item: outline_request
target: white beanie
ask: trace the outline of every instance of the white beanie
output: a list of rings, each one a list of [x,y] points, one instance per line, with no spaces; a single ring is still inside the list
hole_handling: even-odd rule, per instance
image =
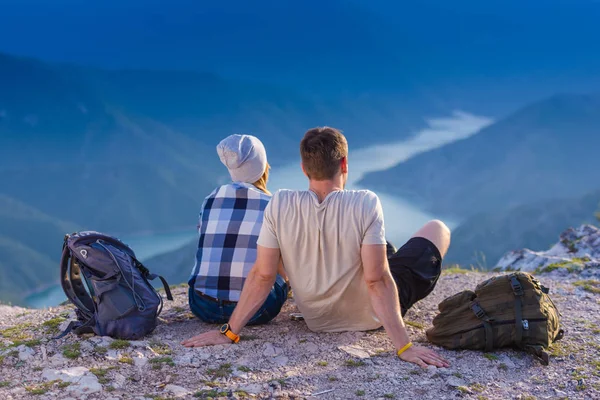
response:
[[[267,162],[266,151],[261,141],[256,136],[235,134],[224,138],[217,146],[217,152],[221,161],[228,169],[231,177],[234,182],[254,183],[260,179],[266,170]]]

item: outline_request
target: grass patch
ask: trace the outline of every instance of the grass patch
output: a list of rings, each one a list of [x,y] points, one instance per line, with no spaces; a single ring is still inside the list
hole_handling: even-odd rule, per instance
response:
[[[458,378],[462,378],[464,376],[459,372],[454,372],[452,375]]]
[[[508,370],[508,366],[504,363],[502,363],[498,365],[498,369],[500,369],[504,371],[507,371]]]
[[[317,365],[322,367],[326,367],[328,364],[328,362],[326,361],[321,361],[317,362]]]
[[[457,388],[460,392],[465,394],[470,393],[470,389],[464,386],[458,386]]]
[[[111,370],[115,369],[115,367],[108,367],[106,368],[90,368],[90,372],[94,374],[98,379],[98,383],[104,384],[108,383],[110,379],[108,378],[107,377],[108,372]]]
[[[246,366],[238,366],[237,369],[238,370],[242,372],[250,372],[252,371],[251,368],[250,368]]]
[[[598,280],[580,280],[578,281],[573,282],[574,287],[575,286],[580,287],[584,290],[588,292],[596,294],[600,294],[600,281]]]
[[[390,393],[386,394],[384,394],[383,397],[387,399],[391,399],[395,398],[395,395]]]
[[[412,327],[423,330],[424,328],[425,330],[425,325],[422,324],[417,322],[406,320],[404,320],[405,324]]]
[[[0,381],[0,388],[7,387],[11,385],[11,382],[7,381]]]
[[[108,351],[108,349],[106,347],[102,346],[95,346],[94,349],[95,352],[102,355],[106,354]]]
[[[328,379],[328,381],[333,382],[338,380],[338,378],[334,376],[329,376]]]
[[[60,324],[67,320],[66,319],[65,317],[59,316],[46,321],[42,323],[42,326],[46,328],[46,333],[58,333],[59,328]]]
[[[461,274],[466,274],[470,272],[477,272],[479,271],[472,267],[471,270],[462,268],[458,265],[452,265],[442,270],[442,275]]]
[[[129,354],[123,354],[119,357],[118,361],[119,363],[123,363],[131,365],[135,364],[132,358]]]
[[[485,386],[479,383],[473,383],[470,385],[470,389],[475,392],[480,393],[484,391],[485,390]]]
[[[165,364],[171,366],[175,366],[175,364],[172,358],[170,357],[156,357],[158,358],[153,358],[148,361],[152,364],[153,364],[153,368],[157,369],[161,367],[161,366]]]
[[[491,353],[485,353],[483,356],[489,360],[492,361],[498,360],[500,358],[496,355]]]
[[[77,359],[81,354],[80,348],[80,344],[79,342],[75,342],[75,343],[65,345],[62,352],[63,356],[69,359]]]
[[[24,332],[33,325],[30,323],[21,323],[9,328],[0,331],[0,335],[9,340],[13,341],[17,341],[32,340],[29,334]]]
[[[196,392],[193,396],[197,398],[206,399],[222,397],[226,397],[228,394],[227,392],[219,391],[214,389],[212,390],[204,390]]]
[[[212,369],[207,369],[207,372],[213,376],[213,378],[223,378],[227,377],[232,373],[231,364],[229,363],[224,363],[226,364],[221,364],[218,368]]]
[[[364,361],[360,360],[356,360],[350,359],[352,360],[347,360],[345,361],[345,365],[348,367],[358,367],[363,366],[365,365]]]
[[[250,396],[247,391],[241,390],[239,390],[234,392],[234,395],[236,395],[241,398],[249,398]]]
[[[116,339],[112,341],[109,346],[110,349],[124,349],[130,347],[130,343],[128,340]]]
[[[580,270],[585,262],[590,260],[587,258],[574,258],[568,261],[564,261],[550,264],[545,267],[538,267],[534,272],[534,274],[548,273],[560,269],[564,269],[569,273],[571,273]]]
[[[24,345],[28,347],[33,347],[38,346],[41,344],[41,340],[39,339],[30,339],[32,340],[27,340],[23,341],[19,340],[14,341],[12,346],[10,347],[17,347],[21,345]]]
[[[171,355],[172,351],[170,347],[166,344],[159,341],[154,340],[149,343],[149,347],[157,354],[162,355]]]
[[[116,389],[112,386],[108,386],[104,388],[105,391],[110,392],[114,392]]]
[[[34,395],[42,395],[49,391],[55,383],[63,383],[63,382],[59,380],[55,380],[55,381],[44,382],[42,383],[25,386],[26,391],[31,394]]]
[[[355,393],[356,396],[363,396],[365,395],[365,391],[363,390],[357,390]]]

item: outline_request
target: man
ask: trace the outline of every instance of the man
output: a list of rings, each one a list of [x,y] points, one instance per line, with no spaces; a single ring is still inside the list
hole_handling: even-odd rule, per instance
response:
[[[309,180],[309,191],[282,190],[276,193],[265,210],[263,225],[259,236],[257,260],[244,285],[239,302],[230,319],[220,330],[208,332],[186,340],[181,344],[191,347],[237,342],[241,330],[263,303],[275,281],[280,258],[294,290],[294,298],[310,330],[319,332],[362,331],[377,329],[383,326],[394,345],[400,358],[426,368],[428,364],[443,367],[449,366],[447,361],[430,349],[411,344],[402,317],[411,306],[432,291],[440,274],[441,262],[450,244],[450,231],[441,221],[431,221],[422,228],[397,252],[387,259],[382,207],[377,196],[369,191],[344,191],[348,172],[348,146],[345,137],[336,129],[325,127],[308,130],[300,145],[303,171]]]

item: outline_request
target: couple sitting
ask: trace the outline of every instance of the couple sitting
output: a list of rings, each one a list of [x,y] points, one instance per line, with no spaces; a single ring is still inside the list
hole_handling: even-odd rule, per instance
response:
[[[412,344],[402,319],[409,308],[433,290],[441,272],[441,262],[450,244],[450,231],[441,221],[430,221],[396,252],[385,239],[382,207],[377,196],[368,190],[350,191],[344,189],[348,174],[348,146],[345,137],[336,129],[325,127],[308,130],[300,144],[302,169],[309,181],[309,191],[279,190],[272,197],[266,188],[269,170],[264,146],[256,137],[245,135],[233,135],[223,140],[217,148],[221,160],[229,170],[233,183],[219,187],[205,199],[200,216],[200,236],[196,262],[190,281],[189,301],[192,312],[205,322],[224,324],[219,330],[207,332],[181,342],[188,347],[194,347],[237,342],[245,324],[265,324],[277,315],[287,298],[288,289],[287,276],[294,289],[294,299],[310,330],[318,332],[365,331],[384,327],[402,360],[415,363],[424,368],[428,365],[447,367],[448,362],[432,350]]]

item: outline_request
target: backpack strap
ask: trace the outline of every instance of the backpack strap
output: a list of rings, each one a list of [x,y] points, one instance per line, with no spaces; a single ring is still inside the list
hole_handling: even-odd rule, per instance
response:
[[[488,316],[478,302],[473,301],[470,307],[474,313],[476,317],[482,321],[484,326],[485,332],[485,351],[488,352],[492,351],[493,347],[494,338],[493,333],[492,324],[494,320]]]
[[[66,235],[61,258],[60,273],[61,286],[68,299],[77,307],[76,313],[79,321],[72,321],[64,331],[52,339],[58,339],[63,337],[74,330],[78,331],[80,327],[89,326],[92,320],[95,322],[94,313],[95,307],[95,303],[89,295],[86,290],[81,276],[82,272],[78,263],[71,256],[69,248],[67,244],[68,235]]]
[[[537,345],[524,345],[524,350],[533,355],[539,358],[541,364],[546,366],[549,365],[549,355],[547,351],[541,346]]]
[[[521,347],[523,338],[523,331],[522,304],[522,299],[524,295],[523,288],[519,280],[515,274],[511,274],[509,278],[510,283],[515,299],[514,303],[515,319],[516,339],[515,340],[517,346]]]
[[[159,275],[155,274],[148,274],[146,279],[153,280],[159,278],[161,281],[166,294],[168,300],[172,301],[173,299],[172,293],[171,293],[169,285],[165,278]]]
[[[172,301],[173,299],[171,291],[168,283],[165,278],[159,275],[155,274],[151,274],[149,270],[138,260],[134,257],[132,257],[138,269],[143,275],[146,279],[151,280],[158,278],[161,280],[164,289],[168,300]]]

